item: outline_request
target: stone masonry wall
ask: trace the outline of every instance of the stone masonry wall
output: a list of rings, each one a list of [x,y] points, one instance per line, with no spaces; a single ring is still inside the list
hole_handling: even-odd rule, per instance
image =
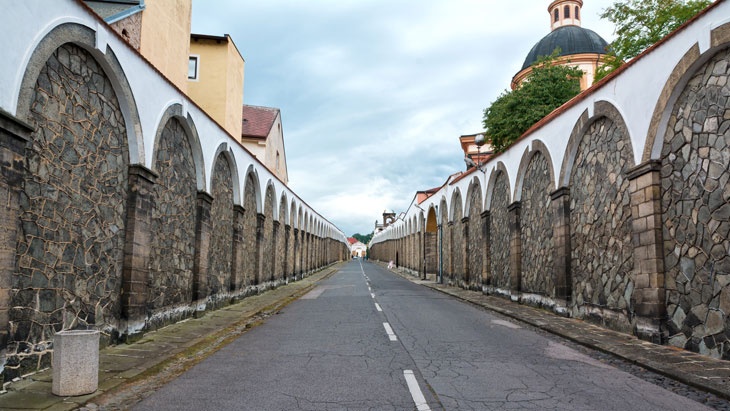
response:
[[[211,190],[213,198],[211,210],[211,221],[212,227],[210,243],[209,258],[208,291],[209,295],[208,299],[215,305],[221,294],[229,293],[231,286],[230,281],[231,277],[233,253],[232,244],[234,220],[232,171],[228,159],[220,153],[215,165]]]
[[[256,230],[257,226],[257,218],[256,197],[254,181],[252,176],[248,175],[246,179],[244,194],[244,207],[245,211],[244,218],[244,246],[245,250],[244,267],[243,271],[244,275],[243,284],[247,286],[254,284],[256,280],[257,264]]]
[[[591,308],[604,309],[618,313],[618,318],[609,320],[604,317],[598,321],[617,321],[611,327],[630,330],[629,316],[632,309],[630,301],[634,286],[631,274],[633,267],[630,194],[626,173],[633,165],[631,148],[625,130],[604,116],[592,124],[582,137],[571,176],[571,202],[570,211],[572,242],[571,270],[573,281],[572,296],[574,315],[578,317],[592,317]]]
[[[453,260],[452,265],[453,272],[452,273],[454,280],[456,284],[461,284],[464,279],[464,258],[465,248],[468,246],[464,243],[463,232],[464,232],[462,220],[463,216],[461,199],[458,194],[454,199],[453,225],[451,226],[453,243],[452,241],[452,256]]]
[[[166,307],[189,303],[192,299],[192,286],[195,246],[195,223],[197,190],[195,182],[195,168],[191,149],[180,121],[176,119],[170,119],[164,127],[157,146],[154,167],[159,176],[154,187],[155,206],[152,213],[152,233],[150,259],[150,272],[148,282],[148,304],[150,315],[154,316]]]
[[[730,360],[730,257],[730,154],[730,86],[728,82],[730,49],[719,53],[696,72],[678,99],[669,122],[662,152],[662,201],[664,217],[663,230],[668,306],[670,344],[702,353]]]
[[[451,273],[450,267],[451,255],[450,251],[451,243],[450,228],[448,224],[448,208],[445,202],[442,202],[439,208],[439,212],[441,213],[440,220],[442,225],[441,240],[442,241],[441,248],[443,261],[442,264],[442,274],[444,279],[449,278]]]
[[[511,232],[510,232],[508,207],[509,203],[509,186],[506,175],[499,170],[495,182],[490,211],[491,221],[490,227],[491,233],[490,255],[491,269],[491,286],[503,289],[510,289],[510,265],[509,261],[510,253],[510,242]]]
[[[549,170],[549,164],[546,157],[538,151],[529,162],[525,176],[522,189],[520,219],[521,217],[522,271],[522,291],[547,296],[554,296],[554,288],[552,276],[553,268],[553,223],[552,208],[549,201],[553,186]]]
[[[116,328],[120,306],[121,264],[123,258],[128,162],[124,120],[111,84],[103,70],[87,52],[68,43],[56,50],[42,69],[36,83],[32,102],[30,123],[35,128],[27,154],[27,172],[20,201],[21,230],[17,248],[17,271],[11,291],[10,334],[16,346],[9,349],[10,357],[6,365],[7,375],[24,372],[27,366],[36,367],[38,363],[24,364],[25,353],[43,353],[56,331],[66,328],[93,326],[106,331],[105,340],[114,338],[107,333]],[[47,365],[51,356],[43,356],[39,363]]]
[[[469,263],[469,281],[467,286],[476,286],[481,284],[482,270],[482,260],[484,257],[484,240],[482,237],[482,220],[481,216],[482,208],[482,202],[481,189],[477,186],[472,191],[470,198],[470,210],[468,226],[469,237],[467,247],[468,249],[467,256]]]
[[[265,239],[263,246],[262,277],[262,282],[274,280],[275,260],[278,256],[273,255],[275,246],[273,213],[274,201],[274,194],[273,190],[270,186],[266,191],[265,202],[265,216],[264,227]]]

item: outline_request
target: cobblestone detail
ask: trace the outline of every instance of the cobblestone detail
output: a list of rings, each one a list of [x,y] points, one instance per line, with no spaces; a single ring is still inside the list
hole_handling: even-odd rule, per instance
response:
[[[244,285],[247,286],[255,284],[258,267],[257,262],[257,220],[256,195],[253,177],[250,173],[246,178],[244,193],[244,238],[243,244],[245,250],[243,262],[244,270]]]
[[[441,233],[441,252],[443,260],[442,263],[442,275],[444,279],[450,278],[451,276],[450,264],[451,258],[451,240],[450,231],[451,227],[448,223],[448,207],[446,202],[441,202],[439,209],[441,215],[440,220],[442,225],[441,228],[442,232]]]
[[[155,154],[155,171],[160,175],[154,188],[156,201],[152,216],[151,267],[148,282],[148,307],[153,315],[167,307],[189,303],[192,299],[192,285],[195,249],[195,225],[197,190],[192,151],[183,128],[178,119],[170,119],[163,128]]]
[[[287,276],[285,271],[287,267],[287,253],[286,246],[288,233],[286,229],[285,214],[286,216],[286,202],[283,197],[279,203],[279,216],[276,240],[275,253],[279,257],[277,260],[275,278],[286,280]]]
[[[491,286],[506,290],[510,288],[510,244],[511,234],[509,222],[510,220],[510,215],[508,211],[509,201],[509,184],[506,175],[500,171],[495,179],[490,211],[491,222],[490,225],[491,242],[490,246],[491,278]]]
[[[275,243],[273,209],[275,203],[273,187],[269,186],[266,191],[265,200],[265,207],[264,216],[265,214],[263,237],[263,262],[262,281],[270,281],[275,279],[275,260],[278,256],[274,254],[275,248]]]
[[[631,215],[629,181],[625,174],[632,166],[633,155],[624,130],[605,116],[591,125],[583,136],[579,146],[571,176],[570,224],[572,232],[571,270],[573,283],[572,302],[573,315],[580,318],[593,317],[596,308],[601,312],[596,319],[612,328],[630,331],[629,318],[632,309],[630,303],[634,285],[631,273],[633,269]]]
[[[464,256],[466,244],[464,242],[464,236],[462,203],[461,196],[458,194],[453,197],[452,206],[454,207],[453,216],[453,225],[451,226],[452,234],[452,257],[453,261],[452,266],[452,275],[456,285],[460,284],[464,279]]]
[[[55,51],[41,70],[33,92],[29,123],[35,127],[27,153],[27,171],[20,199],[20,215],[21,229],[17,246],[17,271],[10,293],[10,343],[4,376],[11,378],[30,370],[50,366],[49,347],[55,331],[89,326],[106,332],[103,338],[107,342],[115,337],[109,332],[117,329],[121,286],[128,171],[128,152],[124,120],[111,83],[101,67],[87,51],[67,43]]]
[[[553,211],[550,201],[550,194],[552,190],[552,185],[547,158],[538,151],[529,162],[525,176],[522,189],[520,219],[521,223],[522,267],[522,291],[547,296],[554,296],[554,288],[552,276],[553,268]]]
[[[728,84],[730,49],[719,53],[698,70],[679,97],[669,122],[662,152],[662,189],[664,250],[668,301],[668,329],[670,336],[669,344],[730,361],[730,244],[730,144],[730,88]]]
[[[469,237],[467,246],[469,263],[469,279],[467,287],[476,289],[481,283],[483,260],[485,251],[484,244],[484,240],[482,236],[482,220],[481,216],[482,208],[482,200],[481,189],[479,185],[475,184],[469,199],[470,203],[470,209],[468,225],[468,229]]]
[[[212,229],[210,241],[208,285],[209,300],[217,300],[220,294],[229,293],[231,286],[232,258],[232,248],[234,221],[233,186],[231,167],[226,157],[220,154],[215,164],[211,189],[213,198],[211,209],[211,221]]]

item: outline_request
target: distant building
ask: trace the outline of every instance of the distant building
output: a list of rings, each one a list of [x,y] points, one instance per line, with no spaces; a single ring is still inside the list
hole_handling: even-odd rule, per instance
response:
[[[242,112],[242,124],[241,143],[253,154],[273,173],[286,184],[288,180],[288,174],[280,110],[275,108],[244,105]]]
[[[533,46],[526,58],[521,69],[513,78],[510,88],[515,89],[532,73],[532,65],[538,61],[540,57],[550,56],[556,49],[560,49],[556,64],[575,66],[583,70],[584,75],[581,79],[581,90],[585,90],[593,84],[596,70],[603,62],[607,52],[608,44],[601,36],[591,30],[581,27],[581,12],[583,4],[583,0],[555,0],[549,6],[550,24],[552,31]]]
[[[367,246],[361,242],[354,238],[351,237],[347,239],[350,246],[351,254],[352,257],[357,257],[364,258],[367,254]]]

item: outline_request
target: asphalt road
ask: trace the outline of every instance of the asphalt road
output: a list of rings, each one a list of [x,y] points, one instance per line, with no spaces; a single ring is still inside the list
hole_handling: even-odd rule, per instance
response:
[[[633,376],[571,348],[556,338],[532,331],[504,318],[407,281],[370,262],[352,261],[336,274],[284,310],[213,355],[136,406],[139,410],[488,410],[710,410],[702,405]]]

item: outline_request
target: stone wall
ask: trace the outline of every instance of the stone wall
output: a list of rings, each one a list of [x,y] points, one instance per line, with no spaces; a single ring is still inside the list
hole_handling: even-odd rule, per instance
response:
[[[192,299],[192,290],[195,244],[195,224],[197,191],[195,181],[195,167],[191,148],[179,119],[173,118],[166,123],[162,131],[156,151],[154,170],[159,176],[154,187],[154,207],[152,214],[150,253],[150,270],[147,287],[148,294],[147,301],[148,309],[151,316],[163,315],[166,307],[190,303]],[[162,319],[162,323],[170,319]],[[188,314],[182,313],[182,317]]]
[[[547,159],[539,150],[531,159],[527,167],[522,188],[520,217],[521,221],[521,232],[522,258],[521,262],[522,276],[521,291],[548,296],[554,296],[554,288],[552,276],[553,268],[553,221],[552,208],[548,201],[553,185]]]
[[[490,263],[491,267],[490,280],[490,285],[494,287],[506,290],[510,289],[510,241],[511,235],[509,223],[510,219],[508,209],[510,196],[508,179],[503,172],[499,171],[495,179],[490,210],[491,221],[490,222]]]
[[[481,283],[482,272],[484,253],[484,240],[482,237],[482,220],[481,216],[482,208],[482,204],[481,187],[477,184],[472,186],[472,192],[469,198],[469,209],[470,207],[468,226],[468,238],[467,251],[468,269],[469,277],[467,282],[467,286],[477,288]]]
[[[77,46],[66,44],[55,51],[40,72],[32,97],[30,124],[35,129],[26,155],[27,169],[20,198],[20,230],[17,247],[17,272],[12,282],[10,324],[11,355],[5,367],[11,377],[38,365],[36,357],[26,363],[27,355],[45,351],[56,331],[77,327],[94,326],[107,332],[104,339],[108,341],[117,327],[120,305],[121,271],[124,243],[128,161],[124,121],[114,90],[103,70],[87,52]],[[41,363],[47,365],[50,360],[49,356],[42,358]]]
[[[262,271],[263,275],[262,281],[274,281],[275,261],[277,257],[274,253],[275,244],[273,210],[274,204],[274,195],[272,187],[269,186],[266,191],[265,200],[264,219],[264,227],[263,227],[265,239],[263,244],[262,263]]]
[[[662,152],[662,190],[664,250],[667,289],[670,344],[718,357],[730,358],[730,233],[730,133],[730,89],[728,85],[730,50],[724,50],[716,55],[695,73],[680,96],[670,118]]]
[[[452,267],[452,275],[456,284],[462,284],[464,280],[464,270],[465,254],[467,245],[464,238],[462,202],[460,194],[458,193],[454,197],[452,204],[454,204],[452,232],[452,254],[453,258]]]
[[[212,228],[210,242],[208,276],[207,280],[208,292],[212,306],[220,305],[216,296],[235,290],[231,283],[233,244],[234,213],[232,172],[229,162],[224,154],[219,154],[215,164],[211,190],[213,199],[211,210],[211,222]]]
[[[244,245],[245,253],[243,274],[244,272],[243,286],[253,285],[258,283],[258,264],[257,241],[256,234],[257,228],[256,188],[253,175],[249,174],[246,178],[244,193],[244,207],[245,211],[244,218]]]
[[[442,260],[443,278],[446,279],[451,277],[451,259],[452,261],[451,253],[451,240],[449,220],[447,203],[444,200],[439,207],[440,219],[442,226],[441,240]]]
[[[633,265],[630,192],[626,173],[633,166],[631,149],[625,130],[606,116],[592,123],[581,139],[571,177],[571,192],[570,221],[572,240],[571,272],[573,276],[573,296],[575,316],[590,317],[594,315],[590,308],[615,311],[620,315],[615,319],[606,318],[607,313],[602,313],[597,321],[617,321],[612,327],[630,331],[629,316],[633,309],[630,305],[634,284],[631,276]]]
[[[682,30],[637,59],[631,67],[577,97],[547,117],[503,153],[494,154],[485,165],[487,174],[475,169],[450,177],[436,193],[405,211],[405,218],[373,239],[373,255],[406,253],[406,258],[421,258],[420,250],[403,249],[403,222],[437,206],[445,232],[439,259],[451,284],[469,288],[474,283],[460,282],[465,247],[469,247],[466,271],[473,279],[479,256],[486,275],[482,292],[507,295],[514,301],[546,307],[558,314],[580,318],[657,343],[667,344],[730,361],[730,83],[730,24],[714,25],[719,21],[726,21],[730,6],[720,1]],[[459,210],[463,205],[458,193],[480,192],[486,183],[481,239],[478,235],[474,198],[466,199],[470,218],[461,220]],[[510,203],[510,185],[517,187],[516,201]],[[661,71],[664,83],[655,80]],[[447,219],[446,209],[455,210]]]
[[[233,165],[228,153],[219,156],[211,170],[210,196],[205,189],[205,165],[195,125],[181,103],[159,108],[162,115],[151,144],[150,168],[138,163],[145,153],[133,99],[125,79],[119,79],[121,67],[112,52],[98,55],[109,60],[101,63],[83,47],[93,48],[93,31],[69,23],[51,31],[31,56],[18,99],[18,118],[0,109],[0,193],[4,205],[0,214],[0,383],[50,365],[53,334],[64,329],[99,329],[102,333],[102,345],[137,338],[145,332],[242,297],[279,285],[281,280],[262,287],[252,286],[260,271],[261,252],[278,256],[277,264],[268,266],[264,278],[283,278],[287,230],[269,214],[267,230],[262,230],[264,219],[257,212],[258,187],[255,164],[245,183],[244,207],[234,206]],[[336,252],[325,254],[325,240],[300,244],[300,255],[317,256],[308,260],[311,272],[342,258],[347,245],[332,239]],[[325,227],[312,216],[309,227]],[[266,202],[276,203],[274,189]],[[300,236],[311,238],[310,233],[300,232]]]

